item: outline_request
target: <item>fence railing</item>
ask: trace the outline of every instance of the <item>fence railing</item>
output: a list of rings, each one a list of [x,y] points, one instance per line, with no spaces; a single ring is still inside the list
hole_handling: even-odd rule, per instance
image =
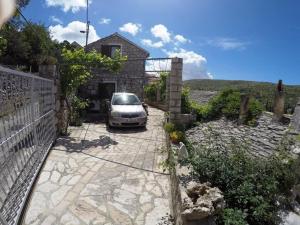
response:
[[[53,81],[10,69],[0,67],[0,224],[9,225],[16,224],[19,219],[27,197],[40,168],[55,138],[56,133],[55,122],[55,114],[54,109],[55,105],[54,98],[54,86]]]

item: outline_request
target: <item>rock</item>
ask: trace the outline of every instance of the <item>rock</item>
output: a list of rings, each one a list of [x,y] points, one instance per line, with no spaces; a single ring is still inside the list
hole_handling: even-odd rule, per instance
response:
[[[293,149],[292,152],[295,154],[300,154],[300,147],[297,147]]]
[[[188,152],[186,146],[185,147],[184,143],[181,142],[179,143],[180,145],[178,152],[178,160],[181,161],[187,159],[189,155],[188,156]]]
[[[192,181],[187,184],[187,188],[185,193],[182,193],[183,205],[183,211],[182,215],[188,220],[201,220],[206,218],[211,217],[221,212],[225,206],[224,198],[222,192],[216,187],[212,188],[210,183],[200,184]]]

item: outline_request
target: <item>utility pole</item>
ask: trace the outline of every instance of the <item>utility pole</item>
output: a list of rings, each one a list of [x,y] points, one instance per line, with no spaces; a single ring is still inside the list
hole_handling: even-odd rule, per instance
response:
[[[85,31],[83,30],[80,31],[80,33],[85,33],[86,35],[86,42],[85,47],[87,47],[89,34],[89,27],[90,23],[89,19],[88,2],[90,0],[86,0],[87,7],[86,16],[86,29]]]
[[[90,0],[87,0],[87,5],[86,18],[86,22],[87,20],[86,25],[86,47],[88,43],[89,31],[89,26],[90,24],[88,12],[89,12],[88,9],[88,1]]]

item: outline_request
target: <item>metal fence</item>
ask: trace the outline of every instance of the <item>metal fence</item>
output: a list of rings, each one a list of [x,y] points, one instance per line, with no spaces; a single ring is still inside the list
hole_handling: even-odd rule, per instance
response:
[[[54,86],[53,81],[10,69],[0,67],[0,224],[9,225],[16,224],[19,219],[27,197],[37,174],[55,138],[56,133],[55,122],[55,114],[54,109],[55,105],[54,98]]]

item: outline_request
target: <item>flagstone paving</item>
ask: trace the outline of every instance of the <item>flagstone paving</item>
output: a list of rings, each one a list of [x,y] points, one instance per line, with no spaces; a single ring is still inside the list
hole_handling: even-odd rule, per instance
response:
[[[81,127],[72,127],[70,136],[59,138],[55,146],[50,153],[35,186],[25,214],[23,224],[28,225],[79,225],[83,224],[96,225],[130,225],[137,224],[156,225],[169,211],[169,176],[163,172],[158,163],[166,157],[164,151],[165,137],[162,125],[164,112],[150,107],[148,124],[146,130],[136,129],[117,129],[107,130],[105,124],[85,124]]]

